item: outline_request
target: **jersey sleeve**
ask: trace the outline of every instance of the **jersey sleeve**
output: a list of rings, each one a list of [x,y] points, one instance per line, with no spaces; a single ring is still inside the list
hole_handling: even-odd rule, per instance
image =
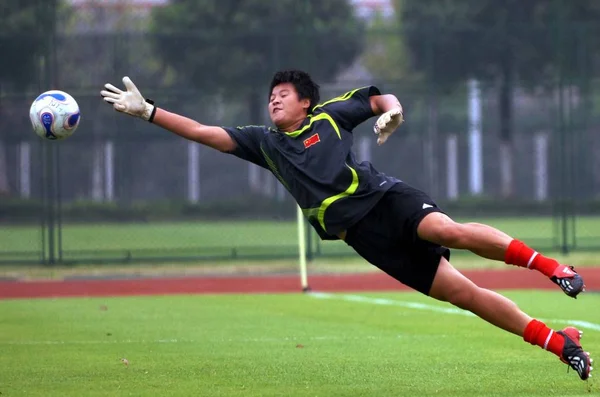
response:
[[[315,106],[314,112],[322,111],[328,114],[343,128],[348,131],[352,131],[357,126],[371,117],[375,116],[371,107],[370,101],[370,97],[376,95],[380,95],[379,88],[372,86],[359,88],[327,101],[322,104]]]
[[[268,128],[264,126],[244,126],[240,127],[222,127],[231,137],[236,143],[236,148],[229,153],[241,159],[249,161],[262,167],[267,168],[267,165],[261,152],[260,144],[262,140],[268,132]]]

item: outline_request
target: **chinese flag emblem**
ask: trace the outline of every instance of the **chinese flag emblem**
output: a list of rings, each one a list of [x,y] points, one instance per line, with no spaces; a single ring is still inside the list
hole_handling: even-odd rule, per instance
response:
[[[303,141],[304,145],[305,148],[309,148],[311,146],[315,145],[315,144],[320,142],[320,138],[318,133],[315,133],[315,134],[311,136]]]

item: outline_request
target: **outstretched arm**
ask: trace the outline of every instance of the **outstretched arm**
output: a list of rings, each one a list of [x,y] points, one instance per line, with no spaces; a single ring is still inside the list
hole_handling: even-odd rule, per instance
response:
[[[213,148],[223,152],[230,152],[234,150],[236,146],[235,142],[223,128],[216,126],[209,126],[201,124],[191,119],[156,107],[156,112],[152,123],[172,132],[186,139],[194,141]]]
[[[388,94],[386,95],[376,95],[370,97],[370,104],[375,115],[380,115],[374,126],[374,131],[378,136],[377,143],[381,145],[386,142],[389,136],[404,122],[403,109],[399,101],[395,95]]]
[[[384,113],[393,109],[398,108],[402,111],[402,107],[399,101],[395,95],[389,94],[384,95],[374,95],[369,98],[372,110],[375,115],[380,115]]]
[[[128,77],[124,77],[123,82],[126,88],[126,92],[110,84],[105,84],[105,90],[100,91],[105,102],[112,104],[114,109],[120,112],[144,119],[184,138],[190,140],[203,144],[223,152],[232,152],[236,147],[236,143],[226,131],[222,127],[204,125],[194,120],[156,107],[152,102],[145,99],[135,85]]]

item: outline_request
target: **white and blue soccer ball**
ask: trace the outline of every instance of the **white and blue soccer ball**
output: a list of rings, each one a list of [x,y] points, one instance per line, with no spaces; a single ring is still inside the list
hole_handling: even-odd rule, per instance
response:
[[[57,90],[52,90],[43,93],[36,98],[33,102],[30,109],[30,117],[33,128],[37,135],[43,138],[51,140],[58,140],[66,138],[72,135],[78,127],[80,120],[80,110],[76,101],[72,96],[65,92]]]

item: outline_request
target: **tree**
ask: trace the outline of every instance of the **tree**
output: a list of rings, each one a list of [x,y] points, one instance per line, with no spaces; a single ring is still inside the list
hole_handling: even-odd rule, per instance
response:
[[[349,65],[360,52],[363,28],[353,14],[353,10],[347,0],[308,0],[304,1],[282,0],[275,2],[260,0],[208,0],[200,2],[193,0],[173,0],[169,5],[153,10],[154,23],[152,28],[156,34],[155,47],[165,64],[174,70],[181,81],[192,84],[206,93],[246,98],[251,117],[262,114],[263,105],[267,98],[266,85],[275,71],[282,68],[305,69],[318,81],[327,81]]]
[[[155,156],[148,154],[152,145],[139,145],[133,150],[133,142],[142,130],[148,142],[155,138],[147,135],[152,132],[150,125],[136,123],[131,119],[119,119],[118,123],[113,123],[111,119],[115,113],[111,108],[98,101],[97,91],[107,82],[119,85],[122,76],[130,75],[145,94],[151,94],[161,70],[148,36],[150,10],[145,7],[140,8],[140,2],[133,0],[108,1],[104,0],[87,0],[74,6],[65,1],[58,13],[59,18],[58,37],[60,44],[56,49],[56,56],[62,60],[58,71],[57,86],[70,92],[78,99],[82,114],[82,122],[76,135],[64,146],[62,159],[68,158],[80,165],[76,167],[64,167],[61,171],[65,180],[80,181],[77,183],[65,184],[62,189],[62,199],[82,198],[100,201],[119,200],[119,204],[127,204],[137,189],[145,189],[155,181],[169,178],[168,170],[164,167],[143,177],[133,178],[131,153],[135,151],[138,155],[135,161],[145,162],[149,168]],[[179,158],[181,153],[166,145],[161,148],[161,156]],[[86,144],[86,150],[73,150],[77,142]]]
[[[507,170],[502,176],[502,192],[505,197],[512,194],[512,172],[513,94],[517,80],[525,87],[539,86],[550,79],[555,80],[558,75],[565,77],[576,73],[576,68],[569,69],[562,59],[578,59],[576,46],[561,40],[560,34],[570,34],[566,30],[561,33],[557,28],[562,25],[572,27],[590,22],[600,17],[600,4],[593,0],[568,1],[564,0],[527,0],[450,0],[442,2],[435,0],[404,0],[400,17],[407,28],[407,41],[414,67],[427,75],[428,80],[441,90],[449,90],[470,77],[498,83],[499,129],[501,141],[501,170]]]
[[[39,83],[30,76],[37,76],[36,70],[39,66],[39,56],[45,54],[50,44],[55,27],[55,12],[58,0],[5,0],[0,15],[0,50],[4,58],[9,61],[0,63],[0,83],[4,89],[22,90],[29,85]]]
[[[380,80],[396,82],[415,78],[411,74],[409,60],[406,56],[407,51],[402,32],[400,22],[398,18],[386,18],[379,14],[375,15],[367,28],[366,35],[366,43],[364,51],[361,56],[362,62],[369,72],[371,72],[376,79]]]
[[[35,76],[40,76],[41,56],[49,54],[47,50],[51,44],[55,25],[54,14],[58,0],[4,0],[0,17],[0,50],[3,60],[0,64],[0,103],[4,93],[21,91],[41,83]],[[8,179],[8,168],[5,145],[1,137],[8,137],[12,132],[19,131],[13,120],[28,120],[28,117],[11,117],[10,113],[16,111],[10,106],[0,104],[0,119],[4,120],[5,129],[0,130],[0,196],[10,194]]]

